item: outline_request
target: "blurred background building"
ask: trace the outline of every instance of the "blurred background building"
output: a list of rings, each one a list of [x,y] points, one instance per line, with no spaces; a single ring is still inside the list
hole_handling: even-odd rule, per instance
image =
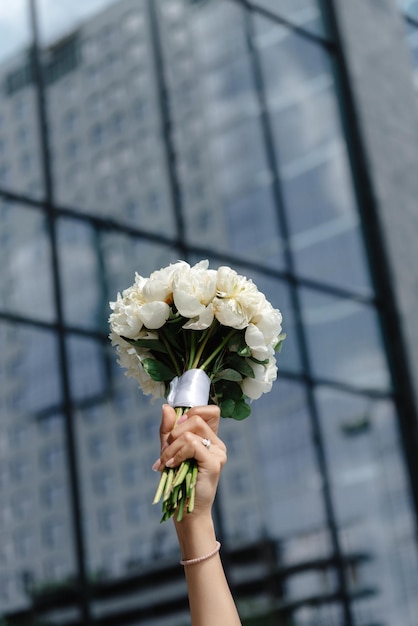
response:
[[[180,258],[229,265],[253,279],[283,315],[287,339],[279,360],[280,377],[272,392],[255,403],[252,416],[244,424],[223,420],[221,433],[230,451],[215,510],[225,566],[245,624],[296,626],[415,626],[418,613],[418,474],[417,451],[418,356],[418,104],[418,1],[412,0],[283,0],[16,0],[0,7],[0,611],[4,624],[133,624],[179,626],[188,623],[186,594],[172,524],[159,525],[160,509],[150,506],[157,480],[150,468],[158,453],[159,406],[150,403],[120,369],[107,339],[108,302],[133,282],[135,270],[144,275]]]

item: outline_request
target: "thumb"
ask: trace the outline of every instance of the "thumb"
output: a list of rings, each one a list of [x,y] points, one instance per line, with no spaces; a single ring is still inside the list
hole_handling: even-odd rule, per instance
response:
[[[162,448],[175,425],[176,415],[174,408],[167,404],[162,405],[162,419],[160,427],[160,443]]]

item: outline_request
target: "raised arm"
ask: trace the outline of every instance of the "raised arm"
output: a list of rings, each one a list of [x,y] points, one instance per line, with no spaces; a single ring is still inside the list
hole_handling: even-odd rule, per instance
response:
[[[195,505],[192,513],[185,514],[181,522],[174,522],[180,546],[182,563],[184,567],[189,599],[192,626],[240,626],[241,622],[224,573],[212,517],[212,508],[222,468],[226,461],[226,447],[217,435],[219,423],[219,409],[215,406],[196,407],[189,410],[186,419],[181,418],[174,430],[175,412],[169,405],[164,405],[160,432],[162,453],[153,468],[162,471],[164,466],[175,467],[188,458],[195,458],[198,464],[198,474]]]

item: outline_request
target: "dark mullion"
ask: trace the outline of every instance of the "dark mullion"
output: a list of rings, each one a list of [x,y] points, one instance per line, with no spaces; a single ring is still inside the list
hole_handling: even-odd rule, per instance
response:
[[[306,386],[307,400],[311,418],[312,434],[318,467],[321,475],[325,513],[335,559],[337,575],[345,626],[353,626],[354,622],[351,605],[346,571],[339,536],[337,518],[334,507],[330,475],[319,413],[315,397],[315,389],[313,384],[308,381],[314,381],[308,349],[306,331],[303,322],[302,306],[298,289],[295,284],[290,283],[290,290],[292,303],[296,321],[295,331],[302,361],[302,367],[306,377]],[[255,36],[253,21],[253,16],[249,11],[245,11],[245,16],[248,47],[260,110],[260,121],[268,163],[273,177],[273,191],[281,233],[285,241],[289,241],[289,231],[279,175],[277,149],[273,142],[272,126],[268,109],[263,72],[257,48],[254,44]],[[296,270],[290,246],[285,246],[284,251],[289,274],[296,275]]]
[[[418,19],[414,18],[411,16],[403,12],[402,15],[406,22],[411,25],[418,29]]]
[[[69,473],[69,485],[71,497],[71,508],[75,547],[75,557],[78,577],[80,609],[84,625],[92,624],[88,595],[88,583],[85,564],[85,550],[81,518],[82,514],[73,419],[74,417],[71,398],[67,350],[64,329],[64,322],[62,290],[58,250],[56,216],[54,210],[54,189],[49,144],[49,132],[46,108],[46,98],[39,39],[36,0],[29,0],[29,6],[33,43],[33,61],[41,153],[41,164],[44,183],[45,199],[44,204],[48,227],[51,249],[54,302],[57,322],[57,333],[62,392],[64,404],[63,409],[66,431],[66,444]]]

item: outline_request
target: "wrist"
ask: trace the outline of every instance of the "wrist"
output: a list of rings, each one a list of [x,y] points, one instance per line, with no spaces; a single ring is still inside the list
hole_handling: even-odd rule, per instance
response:
[[[196,516],[192,513],[184,517],[181,522],[175,522],[175,527],[179,542],[182,559],[188,560],[197,558],[212,551],[215,547],[217,542],[213,521],[211,515]]]

